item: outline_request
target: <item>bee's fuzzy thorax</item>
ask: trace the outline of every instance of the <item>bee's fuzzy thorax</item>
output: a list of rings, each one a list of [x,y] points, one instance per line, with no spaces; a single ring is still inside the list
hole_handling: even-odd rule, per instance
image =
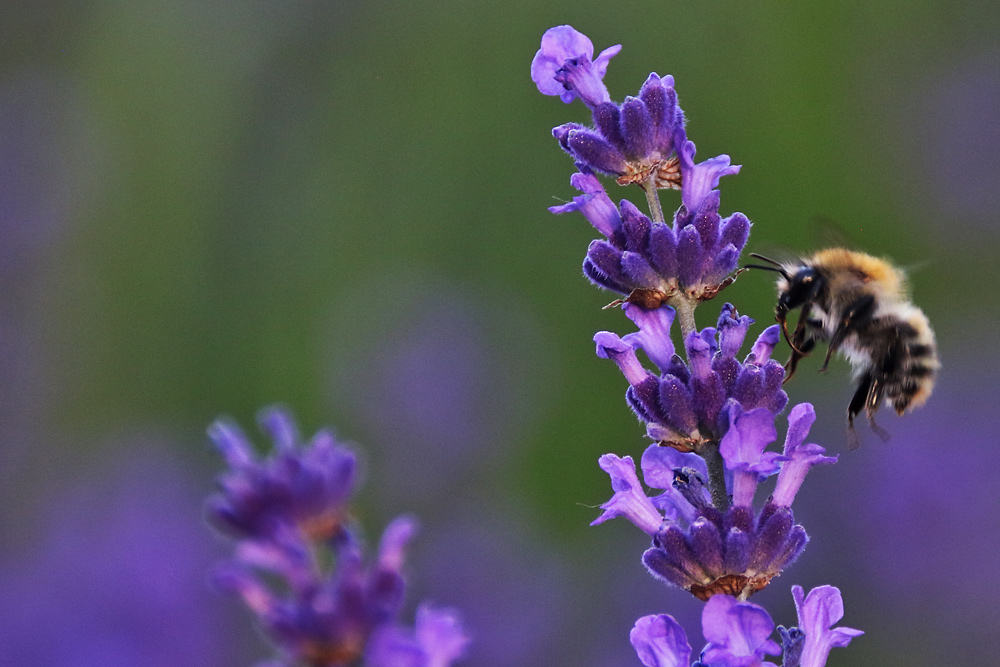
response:
[[[805,262],[811,265],[823,267],[830,272],[850,271],[863,273],[865,282],[871,283],[879,291],[881,298],[902,299],[906,297],[907,288],[905,275],[886,260],[864,253],[837,247],[826,249],[816,253]]]

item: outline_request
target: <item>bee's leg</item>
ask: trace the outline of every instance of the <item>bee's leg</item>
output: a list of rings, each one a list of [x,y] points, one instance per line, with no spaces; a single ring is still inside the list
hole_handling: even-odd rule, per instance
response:
[[[788,381],[794,374],[797,368],[798,362],[807,355],[812,350],[815,345],[815,341],[811,339],[803,341],[800,346],[792,348],[792,353],[788,361],[785,366],[786,374],[783,383]]]
[[[820,372],[826,371],[833,353],[838,350],[848,334],[853,330],[857,329],[859,325],[870,319],[874,310],[875,299],[873,295],[867,295],[854,301],[843,313],[841,320],[833,334]]]
[[[870,387],[865,402],[865,413],[872,431],[884,442],[888,440],[890,436],[888,432],[880,427],[875,420],[875,415],[882,402],[885,388],[885,376],[876,372],[870,372],[871,380]]]
[[[852,427],[854,419],[866,406],[870,399],[872,389],[873,379],[872,373],[869,370],[861,379],[852,398],[848,408],[848,422]]]
[[[874,415],[869,415],[869,424],[873,432],[879,437],[882,442],[886,442],[890,439],[891,435],[889,432],[878,425],[875,420]]]

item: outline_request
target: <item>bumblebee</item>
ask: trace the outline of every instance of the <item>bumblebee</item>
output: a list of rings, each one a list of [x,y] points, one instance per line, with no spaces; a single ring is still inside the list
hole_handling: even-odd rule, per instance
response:
[[[875,414],[885,398],[899,415],[924,404],[932,392],[939,364],[933,331],[925,314],[910,302],[904,273],[884,259],[842,248],[829,248],[794,263],[782,263],[757,254],[750,255],[768,264],[747,266],[779,273],[776,318],[792,351],[786,367],[786,382],[793,376],[801,359],[808,355],[818,342],[828,342],[828,347],[821,371],[825,371],[833,353],[839,352],[852,363],[857,387],[848,409],[848,424],[852,448],[858,446],[853,419],[863,411],[875,432],[884,439],[889,436],[875,423]],[[789,334],[787,322],[788,312],[796,309],[800,311],[795,331]]]

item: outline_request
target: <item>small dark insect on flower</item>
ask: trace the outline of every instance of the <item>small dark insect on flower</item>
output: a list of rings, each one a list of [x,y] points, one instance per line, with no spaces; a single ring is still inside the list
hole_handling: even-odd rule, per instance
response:
[[[939,364],[933,331],[925,314],[910,302],[904,273],[886,260],[842,248],[829,248],[797,262],[783,263],[755,254],[750,255],[768,264],[746,266],[779,273],[776,318],[792,351],[787,367],[786,381],[793,375],[800,360],[811,352],[817,341],[828,341],[828,348],[821,371],[826,369],[832,354],[838,351],[852,363],[858,386],[848,408],[848,422],[852,448],[858,446],[853,421],[863,409],[875,433],[884,439],[888,436],[875,422],[874,416],[885,397],[899,415],[925,403],[932,391]],[[786,319],[788,311],[801,309],[795,331],[789,335]]]

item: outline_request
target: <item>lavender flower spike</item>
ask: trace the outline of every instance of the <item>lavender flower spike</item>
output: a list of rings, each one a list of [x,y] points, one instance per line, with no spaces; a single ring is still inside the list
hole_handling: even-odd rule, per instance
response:
[[[606,72],[610,59],[620,52],[621,45],[608,47],[593,61],[594,47],[589,38],[568,25],[552,27],[542,36],[541,47],[536,53],[531,65],[531,77],[542,94],[560,97],[563,102],[568,104],[578,97],[589,107],[593,108],[602,103],[610,101],[610,96],[602,80]]]
[[[831,586],[822,586],[815,588],[805,595],[802,587],[797,585],[791,588],[798,615],[799,629],[806,635],[801,656],[800,667],[824,667],[830,651],[833,647],[845,647],[856,637],[865,634],[860,630],[844,627],[831,627],[844,616],[843,600],[839,589]]]

